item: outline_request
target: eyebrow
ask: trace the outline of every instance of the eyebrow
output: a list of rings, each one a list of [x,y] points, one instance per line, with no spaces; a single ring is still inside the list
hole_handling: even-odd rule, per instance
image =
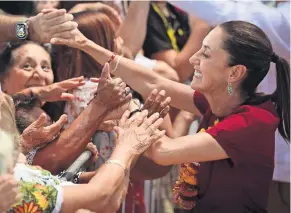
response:
[[[211,50],[211,48],[207,45],[203,45],[204,48],[207,49]]]

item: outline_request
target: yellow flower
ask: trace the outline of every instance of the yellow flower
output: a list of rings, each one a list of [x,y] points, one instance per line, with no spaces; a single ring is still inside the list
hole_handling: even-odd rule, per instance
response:
[[[201,132],[205,132],[206,131],[203,127],[200,131]]]
[[[35,197],[39,206],[40,206],[42,210],[46,210],[46,209],[48,206],[48,201],[46,197],[41,193],[43,192],[37,191],[35,192],[33,192],[33,194]]]
[[[219,122],[219,120],[217,118],[214,123],[215,127]]]

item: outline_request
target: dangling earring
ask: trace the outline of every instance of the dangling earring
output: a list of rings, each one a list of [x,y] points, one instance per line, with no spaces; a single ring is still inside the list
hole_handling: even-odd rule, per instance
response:
[[[233,94],[233,88],[231,82],[228,82],[227,90],[229,95],[232,96]]]

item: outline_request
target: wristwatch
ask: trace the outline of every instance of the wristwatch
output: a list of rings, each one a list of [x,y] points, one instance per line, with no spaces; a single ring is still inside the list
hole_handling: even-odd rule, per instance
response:
[[[20,22],[16,24],[16,38],[20,40],[24,40],[28,38],[29,31],[28,30],[28,20],[24,22]]]

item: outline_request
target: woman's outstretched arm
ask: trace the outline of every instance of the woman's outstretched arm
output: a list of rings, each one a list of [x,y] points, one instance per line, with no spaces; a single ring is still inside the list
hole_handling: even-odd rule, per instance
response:
[[[160,90],[164,89],[167,93],[172,99],[171,105],[176,108],[181,109],[200,115],[200,113],[194,105],[193,100],[194,90],[187,86],[167,79],[162,77],[148,69],[142,66],[136,64],[134,61],[116,56],[109,65],[114,70],[114,75],[120,77],[132,88],[139,93],[145,97],[147,97],[154,88]],[[102,64],[106,63],[112,57],[113,53],[96,44],[92,41],[83,36],[78,29],[73,38],[67,39],[68,35],[66,34],[60,33],[57,37],[52,39],[51,43],[55,44],[66,45],[71,47],[80,49],[90,55],[98,62]]]

